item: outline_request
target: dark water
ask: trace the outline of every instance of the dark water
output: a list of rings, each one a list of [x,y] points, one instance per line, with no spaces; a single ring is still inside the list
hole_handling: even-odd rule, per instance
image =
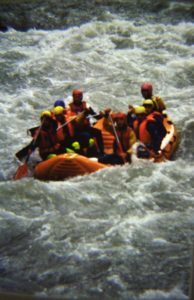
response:
[[[194,15],[194,6],[193,1],[189,0],[185,1],[169,1],[165,0],[151,1],[146,1],[142,0],[138,1],[125,0],[115,1],[94,0],[90,1],[69,1],[65,0],[61,1],[55,1],[51,0],[43,1],[36,0],[31,2],[27,1],[0,1],[1,8],[0,15],[0,26],[3,31],[10,27],[23,31],[34,28],[39,29],[51,30],[56,29],[65,29],[74,26],[79,26],[83,24],[94,20],[101,21],[106,21],[114,15],[125,20],[133,20],[141,24],[145,22],[158,22],[176,24],[182,21],[192,22]]]

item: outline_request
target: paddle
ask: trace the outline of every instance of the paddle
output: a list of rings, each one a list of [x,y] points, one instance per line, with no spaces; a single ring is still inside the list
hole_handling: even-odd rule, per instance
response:
[[[31,141],[29,145],[28,145],[20,151],[18,152],[22,152],[26,154],[27,156],[25,160],[24,164],[19,166],[14,177],[14,180],[18,180],[22,178],[27,176],[28,174],[28,164],[27,164],[31,154],[33,152],[35,144],[40,133],[40,131],[44,122],[44,118],[43,120],[37,131],[34,136],[32,141]]]
[[[67,125],[78,117],[76,116],[78,115],[74,116],[63,124],[61,125],[57,128],[57,131]]]
[[[14,155],[21,161],[28,155],[30,148],[31,150],[32,145],[32,141],[31,140],[30,144],[29,144],[20,150]]]
[[[71,122],[75,120],[76,120],[77,117],[82,116],[80,115],[84,112],[80,112],[80,113],[74,116],[67,121],[63,124],[58,127],[57,130],[58,130],[69,124]],[[94,114],[96,115],[87,116],[84,118],[88,119],[92,117],[95,117],[100,115],[98,114]]]
[[[31,142],[26,146],[20,150],[14,155],[21,161],[28,155],[30,149],[31,151],[33,147],[33,142],[36,135],[40,127],[41,126],[37,126],[32,128],[31,128],[27,130],[27,133],[30,133],[33,138]]]
[[[36,126],[36,127],[31,128],[27,130],[27,134],[30,134],[33,138],[40,126]]]
[[[116,140],[118,146],[119,152],[124,153],[122,146],[117,133],[113,120],[111,115],[109,113],[109,118],[111,122],[113,130]],[[121,157],[124,163],[126,163],[126,159],[122,156]]]
[[[27,163],[29,159],[31,153],[30,152],[29,150],[29,154],[28,154],[26,159],[24,163],[24,164],[19,166],[14,177],[14,180],[18,180],[22,178],[27,176],[28,174],[28,167]]]

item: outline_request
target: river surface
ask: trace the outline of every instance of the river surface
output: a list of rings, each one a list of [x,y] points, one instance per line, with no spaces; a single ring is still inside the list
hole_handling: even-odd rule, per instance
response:
[[[96,1],[97,9],[93,8],[93,15],[86,20],[87,5],[78,14],[75,8],[79,3],[74,0],[74,7],[67,8],[70,25],[63,29],[38,29],[32,28],[24,32],[10,27],[8,31],[0,33],[0,161],[0,291],[33,294],[43,296],[60,296],[66,299],[183,300],[188,300],[194,233],[194,100],[194,26],[190,12],[193,7],[192,1],[157,1],[158,6],[151,1],[107,1],[104,8],[101,1]],[[51,109],[56,99],[64,97],[67,104],[71,99],[71,93],[74,88],[83,89],[85,99],[97,112],[107,107],[117,110],[127,111],[129,104],[140,105],[142,101],[140,87],[143,81],[151,81],[154,86],[154,93],[161,96],[166,102],[168,113],[176,125],[182,139],[174,160],[158,164],[140,161],[131,165],[126,165],[99,171],[93,174],[58,182],[42,182],[29,177],[16,181],[11,180],[19,164],[14,154],[31,141],[27,134],[27,129],[39,124],[40,113],[46,109]],[[140,7],[146,7],[145,14],[140,13]],[[51,9],[46,15],[53,15]],[[49,23],[46,17],[44,22]]]

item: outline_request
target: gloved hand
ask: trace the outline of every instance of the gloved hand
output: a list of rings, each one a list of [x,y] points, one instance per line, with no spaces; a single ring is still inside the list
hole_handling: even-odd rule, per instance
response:
[[[92,138],[90,138],[89,141],[89,148],[93,147],[95,143],[94,139]]]
[[[74,147],[72,148],[76,150],[76,151],[80,150],[80,145],[78,141],[74,141],[76,142],[73,142],[71,146]]]

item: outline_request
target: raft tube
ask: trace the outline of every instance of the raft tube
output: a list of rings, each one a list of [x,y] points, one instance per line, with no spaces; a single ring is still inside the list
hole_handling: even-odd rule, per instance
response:
[[[160,148],[161,150],[161,154],[159,158],[155,159],[155,162],[159,162],[172,159],[174,154],[176,151],[178,147],[180,141],[180,137],[177,130],[175,125],[174,124],[167,115],[164,115],[164,122],[163,120],[164,128],[165,126],[167,132],[165,136],[162,141]]]
[[[74,154],[65,153],[65,154],[58,155],[47,160],[41,162],[36,165],[34,172],[34,176],[36,179],[43,180],[54,180],[54,181],[67,179],[68,178],[76,176],[88,174],[99,170],[108,167],[108,165],[103,164],[91,159],[77,154],[72,153]]]

